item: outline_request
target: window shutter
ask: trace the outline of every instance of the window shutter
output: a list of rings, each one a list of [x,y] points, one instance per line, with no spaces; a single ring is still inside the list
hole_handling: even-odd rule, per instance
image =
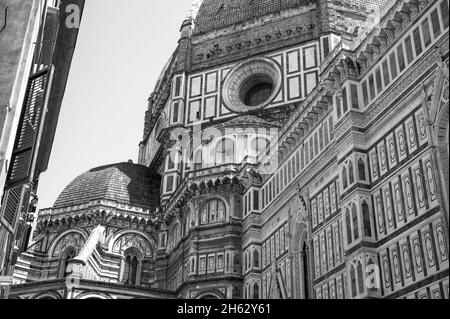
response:
[[[12,153],[8,174],[7,173],[5,192],[2,201],[2,208],[0,213],[1,221],[10,228],[11,231],[14,230],[18,213],[19,213],[25,185],[29,183],[32,176],[31,170],[42,117],[45,106],[51,72],[51,68],[47,68],[31,76],[28,82],[21,114],[17,130],[15,143]]]
[[[12,229],[14,228],[16,217],[20,209],[21,200],[22,196],[22,192],[24,187],[23,185],[7,190],[5,193],[4,198],[4,202],[2,206],[2,221]]]
[[[30,176],[36,141],[39,131],[46,100],[50,71],[50,69],[46,69],[30,77],[28,83],[20,120],[17,132],[9,170],[6,183],[7,187],[28,182]]]

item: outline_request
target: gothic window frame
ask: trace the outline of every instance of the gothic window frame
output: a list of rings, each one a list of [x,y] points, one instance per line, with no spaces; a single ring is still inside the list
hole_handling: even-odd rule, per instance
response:
[[[124,251],[122,256],[120,278],[120,282],[125,285],[138,286],[141,284],[141,276],[143,260],[143,255],[136,247],[130,247]],[[135,264],[134,274],[133,276],[133,271],[128,270]]]
[[[362,215],[364,232],[364,236],[368,238],[372,238],[373,236],[373,231],[372,227],[373,223],[372,222],[372,218],[371,209],[367,199],[363,199],[361,205],[361,211]]]
[[[68,246],[61,255],[60,261],[59,272],[59,278],[65,278],[69,275],[70,275],[67,271],[67,267],[70,261],[72,260],[77,256],[77,252],[75,247],[72,246]]]
[[[260,254],[258,249],[256,247],[253,251],[253,267],[257,269],[259,269],[261,264],[260,259]]]
[[[203,226],[208,225],[217,224],[225,222],[227,218],[227,207],[226,203],[223,199],[219,198],[211,198],[204,203],[201,207],[199,217],[199,224]],[[212,203],[215,203],[215,217],[216,218],[212,219],[212,214],[211,209]],[[223,216],[221,217],[220,211],[223,207]]]
[[[260,299],[260,286],[258,282],[254,282],[252,288],[252,299]]]

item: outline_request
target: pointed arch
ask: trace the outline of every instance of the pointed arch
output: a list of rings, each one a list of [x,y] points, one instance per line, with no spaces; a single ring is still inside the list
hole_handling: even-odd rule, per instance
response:
[[[256,281],[253,286],[253,299],[260,299],[259,286],[259,285]]]
[[[140,272],[142,260],[142,256],[140,251],[133,247],[129,247],[124,253],[122,264],[122,277],[121,282],[128,285],[139,285],[140,277]]]
[[[130,247],[130,246],[139,247],[144,255],[149,258],[153,257],[153,253],[156,251],[157,245],[157,241],[150,234],[136,230],[130,230],[126,229],[121,231],[110,234],[105,241],[108,242],[108,250],[119,254],[123,254],[123,251]],[[122,241],[121,245],[118,245],[119,241]]]
[[[71,274],[67,272],[67,267],[70,261],[75,258],[77,253],[75,247],[71,246],[70,246],[62,253],[60,261],[59,276],[59,278],[64,278],[70,275]]]
[[[74,247],[79,250],[83,247],[85,243],[87,238],[89,237],[89,233],[85,230],[77,229],[71,229],[61,234],[51,241],[50,247],[47,254],[50,256],[57,256],[61,254],[69,245],[61,244],[65,241],[69,242],[71,241],[75,243]],[[77,238],[80,240],[77,242]]]
[[[311,257],[312,252],[308,243],[309,239],[308,226],[305,222],[301,221],[291,225],[295,229],[293,239],[290,239],[291,243],[289,251],[292,251],[295,257],[292,261],[293,293],[293,297],[296,299],[307,299],[311,298],[312,283],[313,275],[312,276],[313,268],[311,264],[312,256]],[[267,289],[269,292],[269,284]],[[272,282],[272,285],[277,284]]]

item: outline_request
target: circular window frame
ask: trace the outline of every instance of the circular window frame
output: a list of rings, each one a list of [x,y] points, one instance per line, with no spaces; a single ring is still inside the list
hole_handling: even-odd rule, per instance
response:
[[[278,95],[280,91],[282,83],[282,76],[280,67],[275,61],[265,58],[258,58],[256,59],[248,60],[238,65],[232,70],[229,73],[225,79],[222,90],[222,96],[226,108],[235,113],[247,113],[253,111],[262,109],[268,106]],[[246,105],[243,100],[242,94],[243,86],[253,81],[252,78],[262,78],[271,80],[273,88],[272,93],[268,99],[259,105],[253,106]]]

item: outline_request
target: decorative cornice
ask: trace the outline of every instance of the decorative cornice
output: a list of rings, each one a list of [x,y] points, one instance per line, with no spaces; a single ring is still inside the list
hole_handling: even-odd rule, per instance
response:
[[[105,200],[98,200],[82,205],[58,209],[44,209],[39,212],[37,222],[40,226],[55,224],[70,224],[71,221],[82,220],[86,219],[98,222],[107,222],[114,218],[121,218],[131,221],[129,222],[145,223],[145,225],[154,226],[159,223],[155,214],[155,213],[145,209],[138,207],[127,205]]]

